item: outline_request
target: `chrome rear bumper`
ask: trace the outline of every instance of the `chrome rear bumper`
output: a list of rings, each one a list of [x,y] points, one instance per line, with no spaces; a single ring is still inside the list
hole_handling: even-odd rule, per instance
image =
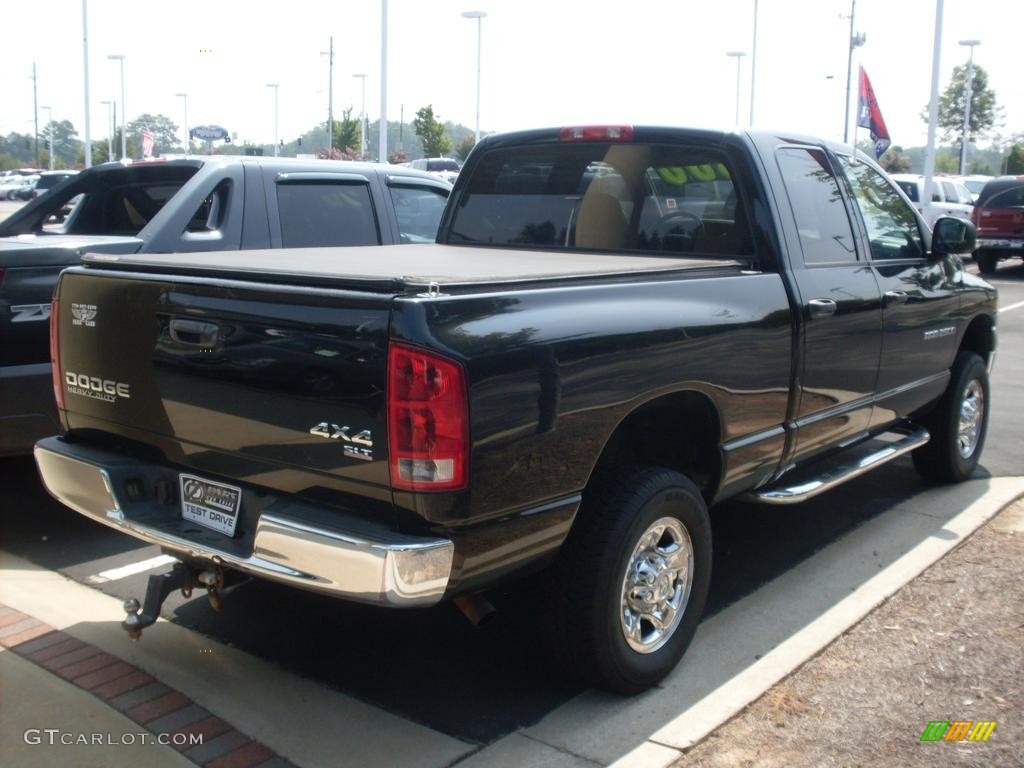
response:
[[[156,502],[122,504],[118,481],[132,471],[153,473],[154,468],[130,458],[48,437],[35,445],[34,456],[45,486],[54,497],[85,516],[186,557],[212,561],[251,574],[351,600],[393,606],[423,606],[438,603],[448,586],[454,554],[454,543],[446,539],[407,536],[331,509],[329,525],[303,520],[303,511],[324,512],[283,497],[258,516],[251,553],[243,554],[226,546],[220,547],[195,541],[165,525],[154,523],[152,514],[137,515],[135,509],[150,513]],[[155,468],[168,474],[177,474],[168,468]]]

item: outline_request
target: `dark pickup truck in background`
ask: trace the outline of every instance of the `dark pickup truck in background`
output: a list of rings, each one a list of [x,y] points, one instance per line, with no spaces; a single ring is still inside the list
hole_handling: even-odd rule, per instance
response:
[[[450,185],[427,173],[387,165],[222,156],[124,164],[111,162],[72,176],[0,223],[0,456],[30,452],[35,441],[60,429],[52,394],[47,339],[51,296],[60,270],[78,263],[81,253],[164,253],[292,247],[370,245],[433,241]],[[64,210],[74,200],[74,206],[65,221]]]
[[[180,255],[92,254],[62,274],[52,305],[52,373],[66,434],[38,442],[35,457],[48,491],[78,512],[170,551],[181,560],[170,575],[152,577],[144,606],[129,600],[125,628],[134,636],[155,619],[169,589],[201,583],[214,593],[236,573],[255,575],[348,599],[393,606],[424,606],[451,598],[470,616],[488,610],[481,591],[512,579],[532,575],[540,622],[562,669],[613,691],[634,692],[656,683],[673,668],[697,630],[710,580],[711,536],[708,507],[733,496],[773,505],[802,501],[909,452],[922,475],[945,483],[970,477],[982,452],[989,409],[988,374],[996,344],[996,291],[965,270],[958,255],[974,248],[973,224],[948,217],[927,228],[905,196],[874,163],[842,146],[793,135],[611,126],[555,129],[486,137],[471,153],[444,212],[437,244],[376,249],[290,250]]]

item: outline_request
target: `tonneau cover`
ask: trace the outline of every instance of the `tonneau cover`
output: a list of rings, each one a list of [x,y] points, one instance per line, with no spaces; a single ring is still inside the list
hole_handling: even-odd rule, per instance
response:
[[[176,274],[222,275],[236,279],[318,283],[361,282],[398,289],[405,287],[427,287],[432,283],[445,287],[539,281],[591,276],[620,276],[701,268],[736,269],[741,263],[725,259],[665,258],[652,256],[488,248],[432,244],[412,245],[280,249],[174,254],[149,254],[127,255],[85,254],[83,260],[88,266]]]

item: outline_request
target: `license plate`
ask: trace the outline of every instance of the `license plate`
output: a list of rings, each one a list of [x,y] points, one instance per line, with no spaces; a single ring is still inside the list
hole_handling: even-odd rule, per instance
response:
[[[183,518],[230,536],[234,536],[241,500],[241,490],[237,487],[207,480],[187,474],[180,474],[179,479],[181,494],[181,509]]]

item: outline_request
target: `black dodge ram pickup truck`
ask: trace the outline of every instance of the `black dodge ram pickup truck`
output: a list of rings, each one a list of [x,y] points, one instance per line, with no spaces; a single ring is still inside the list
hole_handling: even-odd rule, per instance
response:
[[[937,481],[964,480],[978,464],[985,436],[996,334],[996,291],[964,270],[959,257],[975,244],[970,222],[943,218],[931,232],[899,189],[868,158],[854,158],[847,147],[793,135],[590,125],[487,137],[473,150],[444,211],[437,244],[375,249],[261,251],[180,256],[97,254],[61,274],[52,310],[53,382],[66,432],[36,444],[36,460],[50,493],[85,515],[162,547],[182,560],[171,574],[152,577],[144,608],[129,600],[125,628],[134,635],[155,619],[164,595],[176,586],[204,585],[212,592],[241,572],[349,599],[393,606],[424,606],[452,597],[468,615],[484,609],[483,589],[533,574],[553,649],[566,669],[610,690],[635,693],[670,672],[695,634],[709,585],[712,541],[707,507],[734,496],[774,505],[804,500],[908,452],[922,475]]]
[[[47,337],[50,300],[60,270],[79,263],[81,253],[160,253],[265,248],[433,242],[450,185],[427,173],[385,165],[287,159],[213,156],[153,162],[104,164],[73,176],[0,223],[0,456],[29,453],[36,441],[60,429],[52,393]],[[74,200],[73,208],[65,222],[63,211]]]

